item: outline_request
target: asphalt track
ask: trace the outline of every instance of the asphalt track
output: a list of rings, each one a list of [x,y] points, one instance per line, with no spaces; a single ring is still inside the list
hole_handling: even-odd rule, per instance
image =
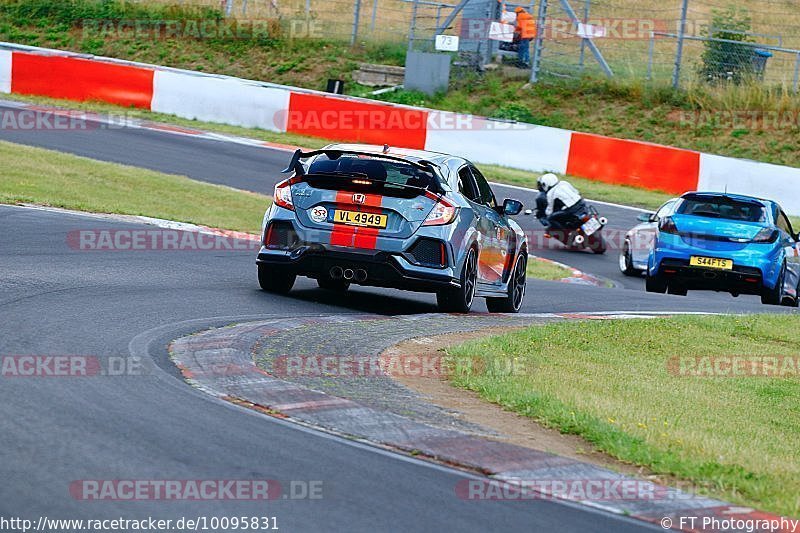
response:
[[[486,531],[631,531],[651,528],[622,517],[547,501],[509,502],[467,502],[455,497],[454,486],[465,474],[299,428],[217,400],[191,388],[175,377],[164,348],[170,339],[210,326],[272,315],[364,313],[393,314],[435,312],[433,296],[378,289],[355,288],[344,295],[322,293],[311,280],[300,280],[290,296],[273,296],[257,290],[253,251],[188,252],[184,251],[85,252],[68,247],[66,236],[71,230],[132,228],[131,224],[25,208],[0,206],[0,354],[127,356],[132,352],[154,360],[145,376],[89,378],[1,378],[0,396],[4,415],[0,420],[0,514],[7,516],[66,518],[177,518],[181,516],[277,516],[282,531],[338,530],[357,531]],[[287,159],[287,153],[137,129],[109,129],[82,132],[0,131],[0,139],[168,172],[268,193]],[[631,289],[606,289],[532,280],[523,312],[617,311],[674,311],[759,312],[784,310],[764,307],[753,298],[699,295],[681,297],[646,294],[638,281],[614,276],[615,258],[551,251],[557,259],[618,281]],[[84,479],[251,479],[322,480],[325,488],[323,500],[262,502],[80,501],[69,496],[69,482]],[[615,225],[632,225],[636,212],[605,206],[601,210]],[[516,190],[507,193],[530,203],[530,199]]]

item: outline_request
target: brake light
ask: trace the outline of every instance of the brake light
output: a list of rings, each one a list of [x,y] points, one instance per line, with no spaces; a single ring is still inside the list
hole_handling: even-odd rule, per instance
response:
[[[291,187],[292,182],[290,178],[279,183],[275,186],[273,198],[276,205],[290,210],[294,210],[291,193]]]
[[[752,242],[757,243],[771,243],[776,241],[778,236],[778,231],[768,227],[765,227],[760,230],[752,240]]]
[[[665,217],[660,221],[659,226],[659,231],[664,233],[673,234],[678,234],[678,229],[674,221],[671,217]]]
[[[445,225],[451,223],[455,218],[458,208],[442,198],[438,198],[437,202],[423,223],[423,226],[428,226]]]

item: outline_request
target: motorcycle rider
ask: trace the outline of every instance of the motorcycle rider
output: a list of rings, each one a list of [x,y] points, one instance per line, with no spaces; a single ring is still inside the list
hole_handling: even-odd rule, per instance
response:
[[[573,229],[576,225],[577,215],[588,208],[579,191],[567,181],[561,180],[551,172],[538,177],[537,185],[540,192],[536,202],[536,216],[543,225],[550,229]]]

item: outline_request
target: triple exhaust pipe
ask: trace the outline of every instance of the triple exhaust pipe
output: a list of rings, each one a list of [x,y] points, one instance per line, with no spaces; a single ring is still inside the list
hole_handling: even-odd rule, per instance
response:
[[[344,269],[340,266],[335,266],[330,269],[329,274],[331,278],[335,280],[344,279],[348,281],[353,280],[360,283],[366,281],[368,275],[365,269],[355,269],[355,270],[348,268]]]

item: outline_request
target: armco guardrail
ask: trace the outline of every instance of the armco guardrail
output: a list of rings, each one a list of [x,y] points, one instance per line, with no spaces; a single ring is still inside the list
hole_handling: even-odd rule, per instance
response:
[[[800,169],[726,157],[636,141],[625,140],[553,128],[335,95],[268,83],[7,43],[0,43],[0,92],[47,96],[81,101],[97,100],[142,108],[192,119],[308,135],[340,141],[366,142],[463,154],[478,163],[497,164],[533,172],[550,171],[606,182],[678,194],[693,189],[726,191],[779,199],[790,214],[800,215]]]

